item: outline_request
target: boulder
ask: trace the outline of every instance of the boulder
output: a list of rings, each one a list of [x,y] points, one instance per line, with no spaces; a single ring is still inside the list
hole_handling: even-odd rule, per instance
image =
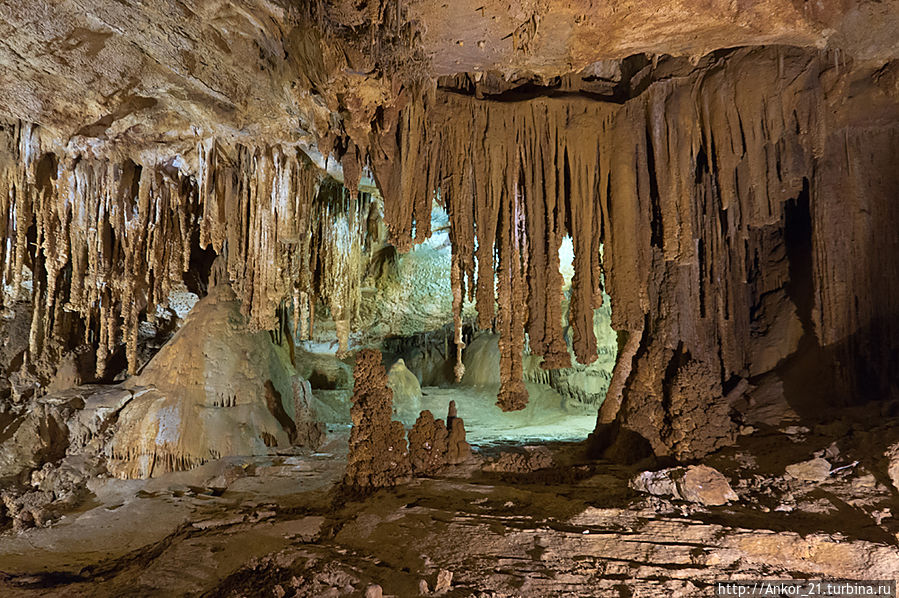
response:
[[[64,455],[68,445],[68,431],[65,418],[56,406],[43,402],[36,402],[28,412],[16,419],[3,430],[5,439],[0,445],[0,478],[19,476],[39,467],[45,462],[59,459]]]
[[[808,461],[793,464],[786,467],[786,473],[797,480],[813,482],[819,482],[828,478],[831,471],[831,465],[825,458],[817,457]]]
[[[653,472],[649,471],[643,472],[630,481],[630,487],[638,491],[658,496],[666,496],[708,506],[716,506],[725,504],[738,498],[724,475],[713,468],[703,465],[684,467],[675,467]]]

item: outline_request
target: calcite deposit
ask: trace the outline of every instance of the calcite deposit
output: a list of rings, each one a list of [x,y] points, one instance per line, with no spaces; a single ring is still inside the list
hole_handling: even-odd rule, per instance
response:
[[[300,436],[307,445],[316,443],[320,436],[301,383],[297,383],[288,357],[273,344],[267,332],[251,332],[247,320],[240,312],[240,305],[229,285],[222,283],[214,288],[192,311],[184,325],[175,336],[147,365],[140,374],[127,382],[135,397],[120,411],[117,430],[109,445],[110,472],[123,478],[146,477],[189,468],[223,456],[267,454],[270,447],[287,447]]]

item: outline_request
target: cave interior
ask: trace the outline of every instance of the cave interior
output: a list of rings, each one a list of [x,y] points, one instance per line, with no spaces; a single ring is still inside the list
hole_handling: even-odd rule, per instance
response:
[[[858,595],[896,595],[899,553],[899,0],[586,1],[582,0],[219,0],[191,3],[178,0],[0,1],[0,592],[5,596],[273,596],[682,597],[727,595],[745,580],[785,580],[808,591],[850,579]]]

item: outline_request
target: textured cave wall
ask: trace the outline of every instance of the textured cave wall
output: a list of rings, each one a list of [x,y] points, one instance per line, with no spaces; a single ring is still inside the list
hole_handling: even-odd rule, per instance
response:
[[[896,167],[899,145],[896,100],[899,95],[899,66],[894,63],[872,75],[877,84],[873,93],[860,94],[843,104],[834,106],[834,116],[840,126],[828,132],[822,157],[815,171],[810,205],[813,246],[812,262],[813,300],[810,317],[819,350],[833,367],[833,376],[827,380],[839,394],[859,393],[870,398],[899,397],[899,352],[896,348],[899,330],[899,171]]]
[[[500,94],[493,102],[484,89],[475,89],[481,100],[457,87],[425,91],[398,114],[395,131],[388,127],[373,139],[373,167],[385,196],[385,215],[398,246],[407,246],[427,233],[424,208],[437,188],[450,216],[455,293],[475,296],[481,327],[499,330],[503,386],[498,403],[505,409],[518,409],[527,397],[519,383],[525,330],[532,350],[554,365],[561,328],[557,246],[566,231],[573,237],[575,255],[570,318],[577,360],[588,363],[597,357],[590,316],[600,300],[600,271],[605,273],[614,327],[629,335],[628,363],[615,370],[625,400],[619,414],[612,407],[600,417],[602,424],[615,418],[647,439],[657,454],[701,455],[731,441],[736,431],[728,416],[730,401],[746,388],[744,381],[774,368],[800,348],[788,376],[798,379],[830,371],[840,380],[838,398],[850,401],[884,397],[894,388],[895,288],[899,266],[896,248],[896,174],[891,167],[898,131],[895,64],[850,69],[831,53],[767,47],[717,53],[692,69],[660,67],[650,83],[622,102],[595,101],[574,93],[559,97]],[[800,361],[815,350],[824,355],[803,373]],[[599,243],[606,249],[601,266]]]
[[[647,134],[646,165],[670,163],[661,126],[670,127],[672,109],[689,111],[678,120],[679,149],[687,154],[677,162],[696,172],[695,187],[685,200],[669,202],[663,172],[656,168],[657,198],[637,192],[622,199],[644,206],[638,235],[614,237],[617,225],[613,215],[607,255],[613,260],[632,255],[642,267],[632,274],[607,261],[614,316],[621,295],[636,300],[631,275],[645,281],[649,310],[619,310],[632,327],[643,316],[647,325],[628,380],[621,422],[649,440],[655,453],[697,457],[731,441],[736,429],[729,419],[730,403],[745,388],[739,383],[778,365],[777,371],[786,381],[786,399],[810,415],[831,404],[895,397],[896,282],[899,271],[896,204],[899,182],[889,165],[898,135],[895,65],[849,73],[820,55],[793,62],[775,53],[754,53],[705,75],[694,106],[668,94],[649,96],[647,108],[658,110],[658,98],[665,101],[663,119],[652,119],[652,135]],[[665,256],[667,232],[690,223],[678,238],[695,242],[695,252],[685,251],[673,260]],[[681,137],[691,116],[698,117],[689,142]],[[783,331],[801,321],[804,336],[801,340]],[[621,159],[642,161],[640,145]],[[656,230],[662,235],[661,248],[651,238]]]

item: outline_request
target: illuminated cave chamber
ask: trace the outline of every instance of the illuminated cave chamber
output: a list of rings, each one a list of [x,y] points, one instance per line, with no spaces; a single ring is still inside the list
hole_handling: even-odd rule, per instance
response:
[[[0,590],[66,592],[78,583],[104,594],[291,595],[421,595],[449,590],[461,595],[699,595],[720,579],[755,576],[888,578],[898,569],[899,339],[899,79],[896,0],[682,6],[659,0],[626,7],[607,3],[535,2],[233,2],[153,5],[100,1],[95,8],[60,2],[51,13],[28,1],[0,11],[0,575]],[[175,576],[176,563],[208,560],[216,565]]]

